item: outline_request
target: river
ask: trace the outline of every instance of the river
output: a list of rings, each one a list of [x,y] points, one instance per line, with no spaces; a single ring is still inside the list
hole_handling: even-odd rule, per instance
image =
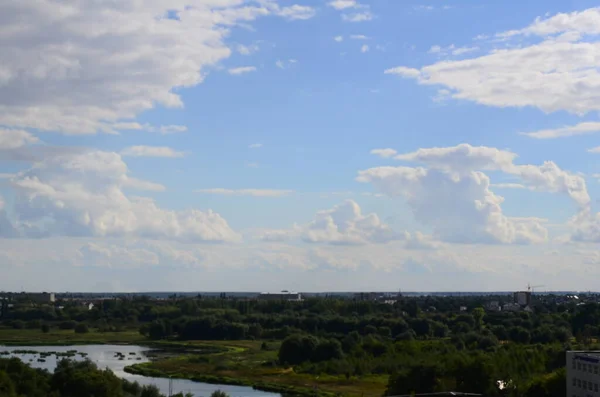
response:
[[[157,386],[163,394],[168,395],[169,389],[169,379],[143,376],[130,374],[124,371],[125,366],[149,361],[147,355],[152,349],[146,347],[131,345],[84,345],[80,346],[0,346],[0,352],[10,352],[9,357],[17,357],[33,367],[46,369],[53,372],[59,359],[54,355],[44,357],[45,362],[38,361],[42,352],[56,352],[65,353],[69,351],[86,354],[88,356],[77,355],[70,358],[80,360],[87,358],[94,362],[100,369],[109,368],[119,377],[145,385],[153,384]],[[190,381],[185,379],[172,379],[173,393],[191,393],[196,397],[209,397],[214,390],[221,390],[233,397],[281,397],[280,394],[266,392],[255,390],[249,387],[210,384]],[[37,353],[12,353],[15,351],[34,351]]]

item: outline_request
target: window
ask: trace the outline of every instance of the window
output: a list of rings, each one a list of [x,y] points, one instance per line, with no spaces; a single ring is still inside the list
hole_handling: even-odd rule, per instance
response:
[[[577,379],[577,387],[581,387],[581,380],[579,379]]]
[[[593,390],[593,385],[591,381],[588,383],[588,390],[591,391]]]
[[[583,389],[587,389],[587,381],[584,380],[582,383],[582,387]]]
[[[594,383],[594,392],[598,392],[599,390],[598,383]]]
[[[594,374],[598,374],[598,365],[595,365],[594,368]]]
[[[583,372],[587,372],[587,364],[583,363],[582,366],[582,370]]]
[[[576,369],[576,363],[573,359],[572,362],[572,369]]]
[[[581,363],[579,362],[577,362],[577,370],[581,370]]]
[[[572,383],[573,386],[576,386],[576,383],[577,379],[575,378],[573,378]]]

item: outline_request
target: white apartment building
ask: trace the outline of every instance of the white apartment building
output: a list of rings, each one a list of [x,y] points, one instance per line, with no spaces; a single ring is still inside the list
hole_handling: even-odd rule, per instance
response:
[[[278,293],[263,292],[259,294],[258,299],[265,300],[275,300],[298,301],[302,301],[302,297],[300,293],[285,290]]]
[[[566,397],[600,397],[600,351],[568,351],[566,358],[566,369],[567,374],[566,385]]]

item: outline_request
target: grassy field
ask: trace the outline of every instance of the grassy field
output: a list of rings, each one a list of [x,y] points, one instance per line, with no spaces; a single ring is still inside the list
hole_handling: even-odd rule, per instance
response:
[[[32,346],[49,345],[108,344],[131,344],[142,343],[147,340],[136,331],[112,332],[101,333],[92,331],[88,333],[78,334],[71,330],[52,330],[48,333],[44,333],[37,329],[22,329],[0,328],[0,345],[28,345]]]
[[[257,388],[282,392],[299,392],[306,395],[314,395],[314,387],[320,391],[320,395],[339,395],[355,397],[374,397],[383,395],[387,381],[387,376],[373,376],[346,379],[342,376],[337,376],[301,374],[294,372],[292,368],[284,368],[275,364],[279,342],[268,342],[269,350],[261,350],[261,341],[195,341],[187,344],[196,348],[209,347],[224,347],[229,350],[220,353],[204,354],[188,354],[144,364],[140,364],[130,367],[129,371],[140,374],[165,377],[170,376],[195,380],[205,382],[256,386]]]

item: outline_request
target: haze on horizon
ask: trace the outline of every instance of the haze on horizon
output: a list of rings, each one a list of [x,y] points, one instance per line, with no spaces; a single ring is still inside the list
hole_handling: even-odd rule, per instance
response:
[[[0,260],[0,290],[73,291],[368,291],[514,291],[533,283],[547,290],[595,290],[600,262],[599,164],[600,10],[592,1],[532,1],[522,5],[488,1],[229,0],[139,1],[103,2],[11,0],[0,2]]]

